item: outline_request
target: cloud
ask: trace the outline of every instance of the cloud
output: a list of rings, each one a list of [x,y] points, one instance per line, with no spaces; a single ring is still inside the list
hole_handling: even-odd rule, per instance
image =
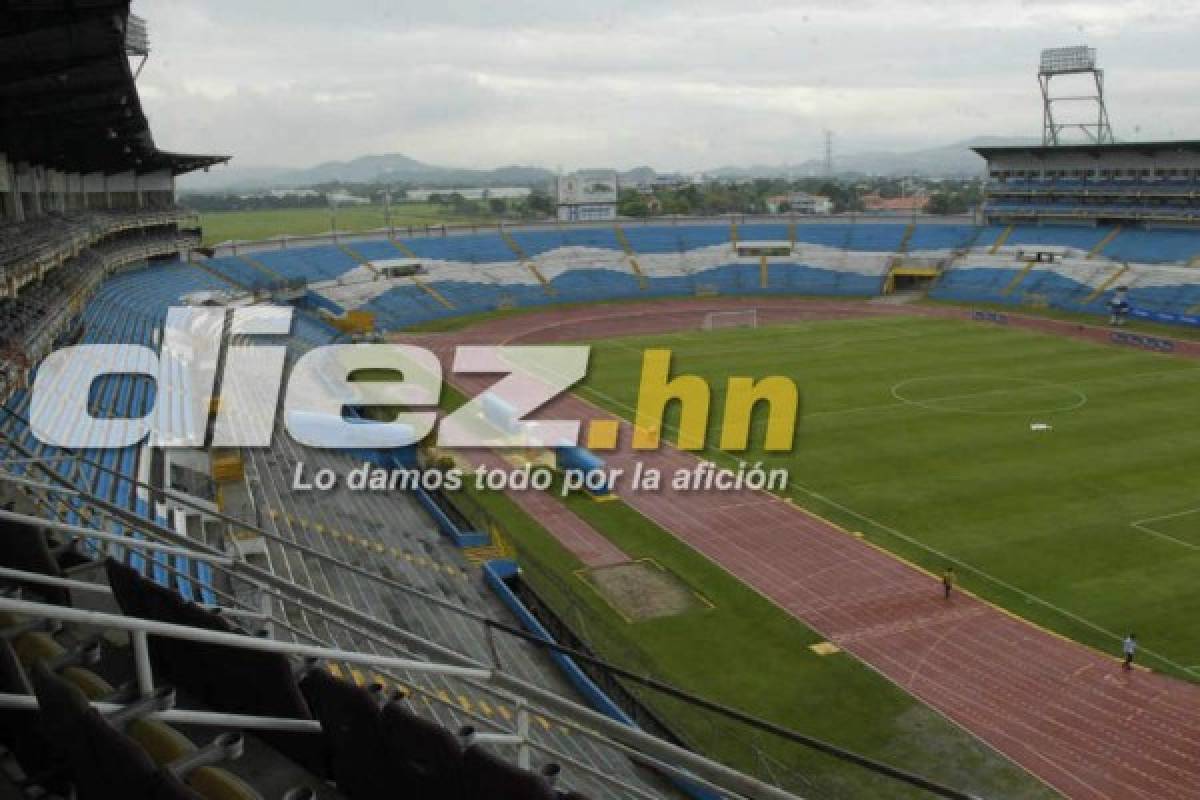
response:
[[[1110,113],[1120,138],[1183,136],[1200,129],[1200,112],[1190,102],[1197,76],[1191,54],[1200,23],[1200,6],[1177,2],[968,2],[964,0],[821,3],[756,0],[619,0],[605,4],[565,0],[412,2],[408,0],[254,0],[139,0],[133,9],[149,21],[154,54],[141,79],[143,101],[160,145],[175,150],[232,153],[240,166],[300,166],[376,152],[400,152],[431,163],[478,167],[517,163],[564,167],[649,164],[665,169],[696,169],[731,163],[796,163],[819,154],[823,128],[834,130],[841,150],[918,148],[980,135],[1037,135],[1041,103],[1034,77],[1040,48],[1086,42],[1097,46],[1108,75]]]

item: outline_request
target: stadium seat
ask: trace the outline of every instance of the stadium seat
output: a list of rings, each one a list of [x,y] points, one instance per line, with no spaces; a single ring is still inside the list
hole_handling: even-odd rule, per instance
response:
[[[13,569],[55,577],[62,577],[63,573],[51,550],[45,534],[42,529],[28,523],[0,518],[0,565]],[[47,602],[59,605],[70,605],[71,597],[68,589],[27,582],[15,582],[19,586],[41,597]]]
[[[170,772],[159,768],[147,753],[133,740],[111,726],[90,705],[82,692],[50,671],[46,664],[38,664],[33,670],[33,685],[38,699],[42,728],[47,739],[62,752],[72,775],[81,800],[122,800],[135,797],[156,800],[198,800],[203,796],[190,789]]]
[[[51,745],[61,751],[82,800],[124,800],[143,797],[155,800],[260,800],[260,795],[242,780],[212,764],[241,754],[241,738],[233,733],[219,736],[206,748],[198,748],[171,727],[142,716],[147,711],[160,707],[158,700],[165,692],[138,706],[128,706],[107,720],[89,705],[87,696],[75,685],[52,672],[43,661],[33,667],[33,687],[39,703],[39,716],[42,732]]]
[[[296,679],[294,666],[287,657],[279,654],[151,636],[149,640],[151,657],[156,673],[213,709],[225,712],[305,720],[312,719],[308,704]],[[164,622],[223,633],[246,633],[221,616],[185,601],[177,594],[142,577],[129,567],[109,558],[105,567],[114,596],[124,613]],[[308,734],[264,731],[258,737],[315,774],[323,775],[325,758],[317,737]]]
[[[464,752],[463,763],[467,798],[487,798],[491,800],[557,800],[557,794],[549,783],[540,775],[518,767],[479,746],[471,746]]]
[[[414,713],[404,701],[393,701],[385,706],[381,715],[381,728],[389,756],[394,759],[407,785],[411,786],[415,796],[441,800],[466,797],[462,771],[463,751],[461,739],[439,725]]]
[[[37,723],[38,711],[2,710],[0,714],[0,744],[13,754],[27,776],[32,776],[44,784],[48,774],[54,771],[58,766],[53,758],[49,744],[43,736]],[[0,637],[0,693],[33,696],[33,687],[10,642]],[[63,788],[54,783],[46,787],[53,789]]]
[[[405,785],[397,780],[397,764],[387,753],[380,725],[380,705],[377,696],[368,690],[336,678],[323,669],[312,669],[300,683],[305,696],[322,726],[322,738],[328,767],[326,773],[349,798],[370,798],[383,796]]]

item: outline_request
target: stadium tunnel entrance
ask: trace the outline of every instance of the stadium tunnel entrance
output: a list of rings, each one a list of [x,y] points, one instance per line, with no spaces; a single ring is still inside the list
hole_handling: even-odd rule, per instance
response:
[[[901,292],[909,293],[914,292],[924,293],[932,289],[937,279],[940,275],[940,270],[936,265],[924,264],[895,264],[890,270],[885,280],[882,293],[886,295]]]

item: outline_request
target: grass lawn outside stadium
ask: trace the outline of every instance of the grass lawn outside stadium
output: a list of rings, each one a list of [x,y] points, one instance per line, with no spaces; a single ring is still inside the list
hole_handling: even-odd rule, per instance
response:
[[[1009,328],[945,319],[897,316],[595,340],[589,376],[574,391],[597,405],[631,420],[644,348],[669,347],[674,353],[672,374],[701,374],[713,389],[709,442],[717,442],[726,376],[785,374],[797,381],[803,402],[794,451],[784,454],[704,454],[724,467],[743,459],[789,468],[792,484],[787,493],[799,504],[934,572],[956,563],[964,587],[1040,625],[1115,654],[1120,634],[1136,629],[1144,646],[1142,663],[1193,680],[1200,663],[1200,633],[1192,623],[1200,607],[1194,587],[1200,564],[1200,422],[1193,414],[1200,374],[1196,361]],[[1050,791],[850,657],[815,657],[807,647],[821,638],[623,503],[570,498],[568,505],[633,558],[651,558],[703,593],[716,607],[629,625],[578,580],[579,563],[506,497],[490,494],[477,497],[519,548],[528,578],[603,655],[769,719],[985,796],[1046,796]],[[815,796],[862,796],[867,789],[904,796],[858,770],[790,749],[777,755],[813,776]],[[713,721],[667,700],[654,703],[686,729],[704,731]],[[746,759],[744,743],[714,734],[704,748],[739,761]],[[678,411],[673,403],[664,425],[672,439]],[[752,439],[760,442],[765,418],[760,407]],[[1034,422],[1047,423],[1052,430],[1032,431]]]
[[[314,235],[326,233],[331,229],[331,215],[328,207],[207,212],[201,214],[204,245],[211,245],[232,240],[258,241],[281,235]],[[496,218],[488,216],[470,216],[458,215],[443,205],[423,203],[395,204],[391,210],[391,224],[397,228],[449,225],[495,224]],[[358,232],[385,228],[388,224],[384,207],[379,205],[341,206],[337,211],[337,226],[340,233]]]

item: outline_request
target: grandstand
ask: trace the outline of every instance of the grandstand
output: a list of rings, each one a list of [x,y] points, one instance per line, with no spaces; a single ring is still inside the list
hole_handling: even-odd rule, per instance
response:
[[[268,446],[241,449],[136,445],[75,450],[46,445],[30,429],[30,386],[43,357],[65,344],[121,343],[158,349],[171,331],[170,308],[290,303],[295,311],[284,358],[289,365],[316,347],[485,312],[613,300],[773,296],[776,303],[806,296],[869,299],[910,287],[935,299],[1037,306],[1099,314],[1120,286],[1139,317],[1200,326],[1200,230],[1135,227],[1131,223],[1184,216],[1191,198],[1147,186],[1195,179],[1200,172],[1099,176],[1025,174],[1027,167],[997,167],[985,225],[966,220],[728,218],[667,223],[619,221],[282,239],[201,249],[198,218],[175,201],[175,177],[228,159],[158,150],[139,102],[130,57],[146,58],[148,34],[125,0],[32,3],[0,19],[0,84],[6,117],[0,131],[0,693],[0,796],[276,798],[393,796],[557,800],[593,798],[793,798],[813,785],[780,772],[769,756],[780,743],[820,754],[880,779],[881,797],[912,789],[954,799],[968,794],[713,702],[555,640],[550,611],[539,614],[505,541],[445,495],[427,491],[304,493],[291,485],[298,467],[344,474],[364,461],[385,466],[411,462],[412,452],[304,448],[278,426]],[[69,384],[97,418],[142,418],[206,443],[223,405],[237,406],[265,389],[252,380],[218,386],[214,401],[196,404],[188,372],[174,365],[156,377],[116,374],[92,384],[74,373]],[[743,771],[705,756],[642,700],[650,692],[744,732],[759,769]],[[218,361],[249,339],[239,331],[214,352],[190,351],[191,359]],[[988,158],[1048,157],[1027,149]]]
[[[70,452],[45,445],[29,429],[29,384],[47,352],[69,343],[161,345],[171,305],[290,298],[306,285],[334,282],[359,262],[340,248],[313,248],[189,264],[184,257],[200,245],[197,218],[175,204],[174,177],[228,159],[169,153],[156,147],[139,104],[130,57],[147,57],[146,25],[130,14],[128,1],[33,4],[0,17],[0,84],[6,119],[0,130],[0,302],[2,307],[0,579],[3,635],[0,639],[0,794],[24,796],[273,798],[387,796],[533,798],[670,796],[681,786],[701,796],[792,796],[623,722],[590,711],[544,651],[439,529],[427,497],[330,497],[305,505],[286,485],[297,459],[346,470],[363,454],[301,451],[289,442],[246,454],[136,446]],[[182,370],[149,381],[131,374],[77,387],[97,418],[171,414],[171,429],[203,434],[210,422],[187,401],[191,389]],[[290,358],[339,334],[309,309],[296,322]]]
[[[386,232],[359,235],[352,247],[360,262],[333,244],[256,245],[253,260],[275,265],[292,280],[303,283],[326,317],[357,309],[371,315],[380,330],[401,329],[446,318],[513,308],[604,300],[662,297],[793,295],[872,297],[901,288],[905,274],[920,276],[917,286],[935,299],[1032,305],[1084,313],[1106,314],[1108,297],[1119,287],[1126,287],[1136,316],[1164,323],[1194,325],[1198,274],[1189,267],[1200,254],[1200,230],[1107,228],[1084,225],[979,225],[960,220],[899,223],[884,219],[780,222],[748,218],[732,224],[727,220],[691,220],[671,225],[621,222],[614,225],[532,226],[489,231],[477,228],[392,237]],[[199,262],[213,270],[249,269],[244,259],[219,246],[215,258]],[[384,270],[400,257],[406,274],[390,275]]]
[[[1043,222],[1110,226],[1173,225],[1193,225],[1200,215],[1194,196],[1200,177],[1200,141],[1165,141],[980,147],[972,148],[987,161],[987,196],[982,211],[988,221],[1030,223]]]

